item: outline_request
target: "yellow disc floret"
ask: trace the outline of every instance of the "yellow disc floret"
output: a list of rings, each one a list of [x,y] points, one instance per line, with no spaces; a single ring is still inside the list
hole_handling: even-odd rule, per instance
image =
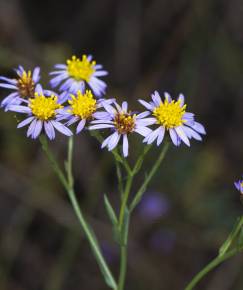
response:
[[[186,105],[185,105],[181,107],[180,100],[176,101],[173,101],[169,102],[166,98],[165,101],[160,103],[160,105],[153,110],[153,114],[156,118],[157,119],[157,123],[163,126],[167,129],[174,128],[179,126],[183,124],[184,122],[182,119],[186,109]]]
[[[130,133],[134,130],[135,124],[135,120],[136,116],[135,114],[131,115],[127,113],[118,113],[115,117],[114,123],[115,121],[115,126],[119,134],[125,134]]]
[[[31,71],[25,72],[27,71],[23,71],[22,75],[21,75],[17,81],[17,85],[19,92],[20,96],[23,98],[30,98],[34,96],[35,84],[32,78],[32,74]]]
[[[71,97],[72,99],[68,101],[70,105],[70,113],[81,118],[82,119],[89,119],[91,118],[93,113],[95,112],[97,108],[96,104],[97,102],[92,93],[90,90],[86,90],[85,94],[82,94],[81,91],[78,91],[76,97],[75,95],[71,95]]]
[[[29,99],[29,106],[31,109],[34,116],[41,120],[47,120],[51,119],[56,116],[56,110],[61,108],[64,107],[57,103],[58,99],[57,96],[52,95],[49,97],[43,96],[45,95],[40,95],[37,93],[35,93],[35,98],[33,98]]]
[[[72,56],[72,58],[68,60],[67,61],[67,68],[68,74],[76,80],[78,81],[83,80],[88,82],[95,71],[94,65],[95,67],[96,63],[95,61],[89,61],[86,55],[83,55],[81,60],[75,56]]]

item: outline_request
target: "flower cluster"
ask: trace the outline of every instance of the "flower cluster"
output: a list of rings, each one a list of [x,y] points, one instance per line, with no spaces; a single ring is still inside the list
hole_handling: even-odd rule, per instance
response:
[[[0,77],[1,82],[0,87],[13,90],[10,94],[3,99],[0,106],[6,111],[11,111],[28,115],[27,117],[19,123],[17,127],[20,128],[28,125],[27,136],[36,139],[42,132],[51,140],[55,139],[55,129],[68,137],[73,134],[69,127],[76,124],[75,134],[80,133],[85,127],[90,130],[109,130],[108,134],[104,139],[101,146],[102,148],[107,147],[109,151],[113,150],[122,139],[122,150],[124,158],[128,156],[129,148],[128,138],[134,133],[141,135],[144,143],[151,144],[155,141],[158,147],[163,141],[165,134],[169,135],[174,145],[179,146],[182,142],[190,147],[190,139],[202,140],[202,135],[206,134],[204,127],[195,120],[195,114],[186,111],[186,105],[182,94],[175,100],[166,92],[163,99],[156,90],[151,96],[152,101],[139,100],[140,104],[145,107],[145,111],[140,112],[128,110],[128,103],[124,101],[120,106],[115,98],[104,98],[107,84],[99,78],[105,76],[109,73],[103,69],[102,65],[96,63],[90,55],[84,55],[80,58],[73,56],[67,60],[65,64],[57,64],[53,67],[56,69],[50,73],[51,77],[50,84],[51,90],[47,89],[43,89],[40,83],[40,68],[36,67],[33,71],[27,71],[20,65],[16,71],[16,77],[12,79],[5,77]],[[57,88],[57,93],[52,90]]]

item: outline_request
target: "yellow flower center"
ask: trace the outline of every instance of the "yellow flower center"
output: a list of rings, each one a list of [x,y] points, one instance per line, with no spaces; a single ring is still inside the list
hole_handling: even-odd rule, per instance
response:
[[[72,58],[67,60],[67,68],[68,74],[76,80],[78,81],[83,80],[87,82],[88,82],[95,71],[94,65],[95,67],[96,63],[95,61],[89,61],[86,55],[83,55],[81,60],[75,56],[72,56]]]
[[[23,98],[31,98],[34,96],[35,84],[32,78],[32,74],[31,71],[25,72],[27,71],[24,71],[17,81],[17,85],[19,92],[20,96]]]
[[[158,124],[162,125],[167,129],[174,128],[183,124],[184,122],[182,119],[186,109],[186,105],[185,104],[182,108],[179,101],[174,101],[174,100],[170,102],[169,103],[167,99],[165,101],[160,103],[160,105],[153,110],[153,114],[156,118]]]
[[[58,99],[57,96],[52,95],[49,97],[43,96],[45,95],[40,95],[37,93],[35,93],[35,98],[33,98],[29,99],[29,106],[31,109],[34,116],[41,120],[47,120],[51,119],[56,116],[56,110],[61,108],[64,107],[57,103]]]
[[[92,117],[92,115],[96,110],[96,104],[97,102],[92,93],[90,90],[86,90],[85,94],[82,94],[81,91],[78,91],[76,97],[75,95],[71,95],[71,97],[72,99],[68,101],[70,105],[71,109],[70,108],[70,113],[74,114],[74,115],[79,117],[82,119],[88,119]]]
[[[115,117],[114,124],[115,122],[115,126],[119,134],[125,134],[130,133],[134,130],[135,124],[135,119],[136,115],[135,114],[131,115],[127,113],[118,113]]]

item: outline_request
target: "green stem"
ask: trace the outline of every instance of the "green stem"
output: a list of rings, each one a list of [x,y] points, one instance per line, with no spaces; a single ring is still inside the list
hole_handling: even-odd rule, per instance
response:
[[[127,179],[127,180],[124,192],[122,196],[122,201],[120,213],[119,218],[119,229],[121,230],[124,221],[124,217],[126,206],[127,208],[127,203],[131,188],[133,180],[134,175],[133,174],[128,174]]]
[[[65,188],[69,197],[75,213],[82,228],[89,242],[91,248],[93,252],[103,274],[107,284],[113,289],[117,289],[117,285],[112,275],[102,254],[96,238],[91,228],[86,221],[79,206],[73,187],[72,166],[73,142],[71,138],[69,139],[68,154],[68,159],[66,165],[67,174],[67,178],[66,178],[56,160],[50,150],[49,151],[48,143],[45,137],[41,136],[40,140],[43,149],[51,163],[52,166],[59,179]]]
[[[120,272],[118,284],[118,290],[123,290],[124,288],[126,274],[127,262],[127,245],[123,245],[121,246],[120,263]]]
[[[132,170],[132,172],[135,176],[138,173],[141,168],[141,167],[146,155],[152,147],[152,145],[147,145],[146,147],[145,145],[143,152],[137,160]]]
[[[107,277],[109,286],[111,286],[112,289],[116,289],[117,286],[115,281],[105,261],[97,244],[97,241],[90,227],[85,220],[83,215],[80,209],[74,192],[73,189],[69,189],[71,190],[68,190],[68,195],[69,197],[77,217],[88,240],[97,260],[98,264],[99,264],[101,269],[104,274],[105,278]]]
[[[234,227],[232,231],[226,240],[220,248],[219,251],[219,256],[223,256],[228,250],[231,246],[232,244],[235,240],[242,228],[243,224],[243,216],[239,218],[238,218]]]
[[[238,236],[243,225],[243,216],[239,218],[238,219],[232,231],[226,240],[220,248],[219,253],[219,255],[213,260],[203,269],[195,276],[185,289],[186,290],[190,290],[194,288],[195,286],[204,276],[218,265],[224,261],[228,259],[233,256],[239,252],[243,250],[243,245],[239,246],[235,248],[230,251],[228,251],[231,246],[235,241]]]
[[[119,218],[118,229],[120,233],[120,270],[118,284],[118,290],[123,290],[125,285],[125,281],[127,268],[127,244],[129,227],[130,213],[127,205],[129,196],[131,189],[134,177],[140,170],[146,154],[150,151],[151,146],[145,146],[143,153],[139,157],[132,169],[128,163],[124,158],[120,161],[126,169],[127,175],[127,179],[124,191],[122,195],[122,201]],[[117,153],[114,149],[113,154]],[[155,172],[158,168],[154,168]],[[147,182],[149,182],[153,175],[151,177]],[[117,155],[115,159],[118,160]],[[118,178],[119,181],[119,175]]]
[[[214,259],[204,268],[198,273],[186,287],[184,290],[192,290],[204,276],[217,266],[226,260],[232,257],[243,250],[243,246],[241,246],[241,247],[233,249],[222,256],[218,256]]]
[[[74,183],[72,169],[73,153],[73,137],[70,137],[68,141],[68,153],[66,165],[67,177],[69,185],[69,187],[73,188]]]
[[[129,210],[131,213],[139,202],[149,183],[154,175],[157,171],[160,165],[164,158],[169,147],[169,143],[165,141],[164,145],[160,154],[158,158],[154,164],[151,170],[147,176],[146,177],[143,183],[135,195],[134,199],[133,199],[129,208]]]
[[[134,176],[135,175],[133,170],[131,170],[129,164],[125,161],[127,160],[123,159],[123,164],[126,162],[128,166],[125,166],[127,173],[127,178],[126,182],[125,189],[122,195],[121,206],[118,225],[118,230],[120,234],[120,270],[118,284],[118,290],[123,290],[124,288],[126,275],[127,263],[127,245],[129,226],[129,213],[127,209],[127,204]]]

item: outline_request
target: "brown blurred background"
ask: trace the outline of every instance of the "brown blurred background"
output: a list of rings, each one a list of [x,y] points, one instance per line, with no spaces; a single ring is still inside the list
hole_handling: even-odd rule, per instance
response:
[[[62,63],[73,54],[91,53],[109,71],[107,97],[115,96],[120,100],[128,100],[134,110],[142,109],[135,99],[148,97],[153,90],[168,91],[175,96],[183,91],[190,111],[195,112],[199,121],[205,125],[208,134],[202,143],[193,142],[191,147],[171,148],[161,168],[133,217],[130,232],[128,273],[126,290],[179,290],[211,259],[216,255],[219,247],[231,229],[235,220],[242,212],[239,195],[233,186],[233,181],[239,178],[243,170],[243,14],[243,2],[239,0],[119,0],[68,0],[36,1],[0,0],[0,74],[14,78],[13,68],[20,64],[29,69],[40,64],[43,84],[48,85],[48,73],[55,63]],[[0,192],[0,290],[101,290],[106,289],[95,261],[83,236],[64,192],[49,166],[38,142],[26,138],[24,129],[16,130],[16,119],[14,114],[1,111]],[[101,151],[97,142],[85,132],[75,138],[75,185],[80,203],[99,238],[105,255],[115,274],[118,270],[119,258],[117,246],[112,240],[112,234],[103,206],[103,194],[107,193],[116,208],[119,200],[112,157],[107,151]],[[224,264],[204,279],[197,289],[210,290],[243,290],[243,280],[241,271],[243,264],[241,255]],[[50,145],[61,161],[66,157],[66,139],[60,136]],[[139,154],[141,138],[133,138],[130,153],[134,156]],[[153,151],[145,163],[144,170],[149,169],[159,152],[155,145]],[[1,99],[7,94],[6,90],[0,89]],[[135,187],[141,182],[142,174]]]

